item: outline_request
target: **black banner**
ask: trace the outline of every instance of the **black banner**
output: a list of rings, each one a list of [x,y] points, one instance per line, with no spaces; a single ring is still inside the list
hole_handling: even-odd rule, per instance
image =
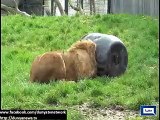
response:
[[[48,120],[46,119],[53,120],[67,120],[67,110],[0,110],[0,120],[44,120],[42,119]]]

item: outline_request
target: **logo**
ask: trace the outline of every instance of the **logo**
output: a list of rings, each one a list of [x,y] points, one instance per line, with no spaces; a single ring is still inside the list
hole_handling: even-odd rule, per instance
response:
[[[141,106],[140,107],[140,115],[143,116],[156,116],[156,106],[149,106],[143,105]]]

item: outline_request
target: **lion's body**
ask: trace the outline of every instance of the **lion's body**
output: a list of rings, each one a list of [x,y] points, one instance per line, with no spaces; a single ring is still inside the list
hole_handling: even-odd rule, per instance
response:
[[[49,82],[51,80],[63,80],[61,79],[77,81],[78,79],[86,77],[92,77],[96,75],[96,68],[95,51],[96,47],[94,43],[90,41],[83,41],[79,42],[79,41],[74,44],[71,47],[68,51],[64,53],[62,52],[48,52],[42,55],[37,57],[32,64],[31,73],[30,72],[31,81],[45,82]]]
[[[30,75],[30,79],[31,81],[42,82],[46,82],[46,83],[53,79],[54,80],[60,79],[64,79],[65,77],[65,75],[66,71],[64,62],[62,57],[60,53],[56,52],[48,52],[44,54],[40,56],[39,56],[33,61],[31,70]]]

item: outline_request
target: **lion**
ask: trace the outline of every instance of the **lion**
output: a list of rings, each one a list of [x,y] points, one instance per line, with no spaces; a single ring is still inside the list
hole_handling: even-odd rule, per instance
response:
[[[79,41],[74,44],[68,49],[66,53],[62,54],[63,58],[65,62],[66,68],[66,80],[72,80],[76,81],[82,78],[87,77],[95,77],[97,72],[96,65],[95,53],[96,49],[96,44],[89,40],[82,40],[84,41]]]
[[[66,73],[65,64],[63,59],[61,55],[62,54],[56,51],[54,52],[47,52],[42,55],[36,57],[32,64],[30,74],[30,81],[33,82],[47,83],[51,80],[55,80],[64,79],[66,75],[65,75]]]
[[[75,81],[75,82],[82,78],[89,77],[95,77],[96,75],[97,70],[96,63],[95,54],[96,48],[96,44],[89,40],[84,40],[82,41],[78,41],[71,46],[66,52],[52,51],[54,52],[48,52],[40,56],[39,56],[33,61],[30,74],[30,79],[31,81],[42,82],[48,83],[50,80],[58,80]]]

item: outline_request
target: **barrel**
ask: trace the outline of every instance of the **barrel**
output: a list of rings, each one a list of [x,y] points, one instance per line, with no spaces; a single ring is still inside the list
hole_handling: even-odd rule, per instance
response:
[[[111,35],[99,33],[90,33],[81,38],[83,40],[92,40],[95,44],[96,42],[96,54],[97,68],[97,75],[100,76],[105,76],[114,77],[118,76],[122,74],[126,71],[128,62],[128,55],[127,50],[124,44],[118,37]]]

